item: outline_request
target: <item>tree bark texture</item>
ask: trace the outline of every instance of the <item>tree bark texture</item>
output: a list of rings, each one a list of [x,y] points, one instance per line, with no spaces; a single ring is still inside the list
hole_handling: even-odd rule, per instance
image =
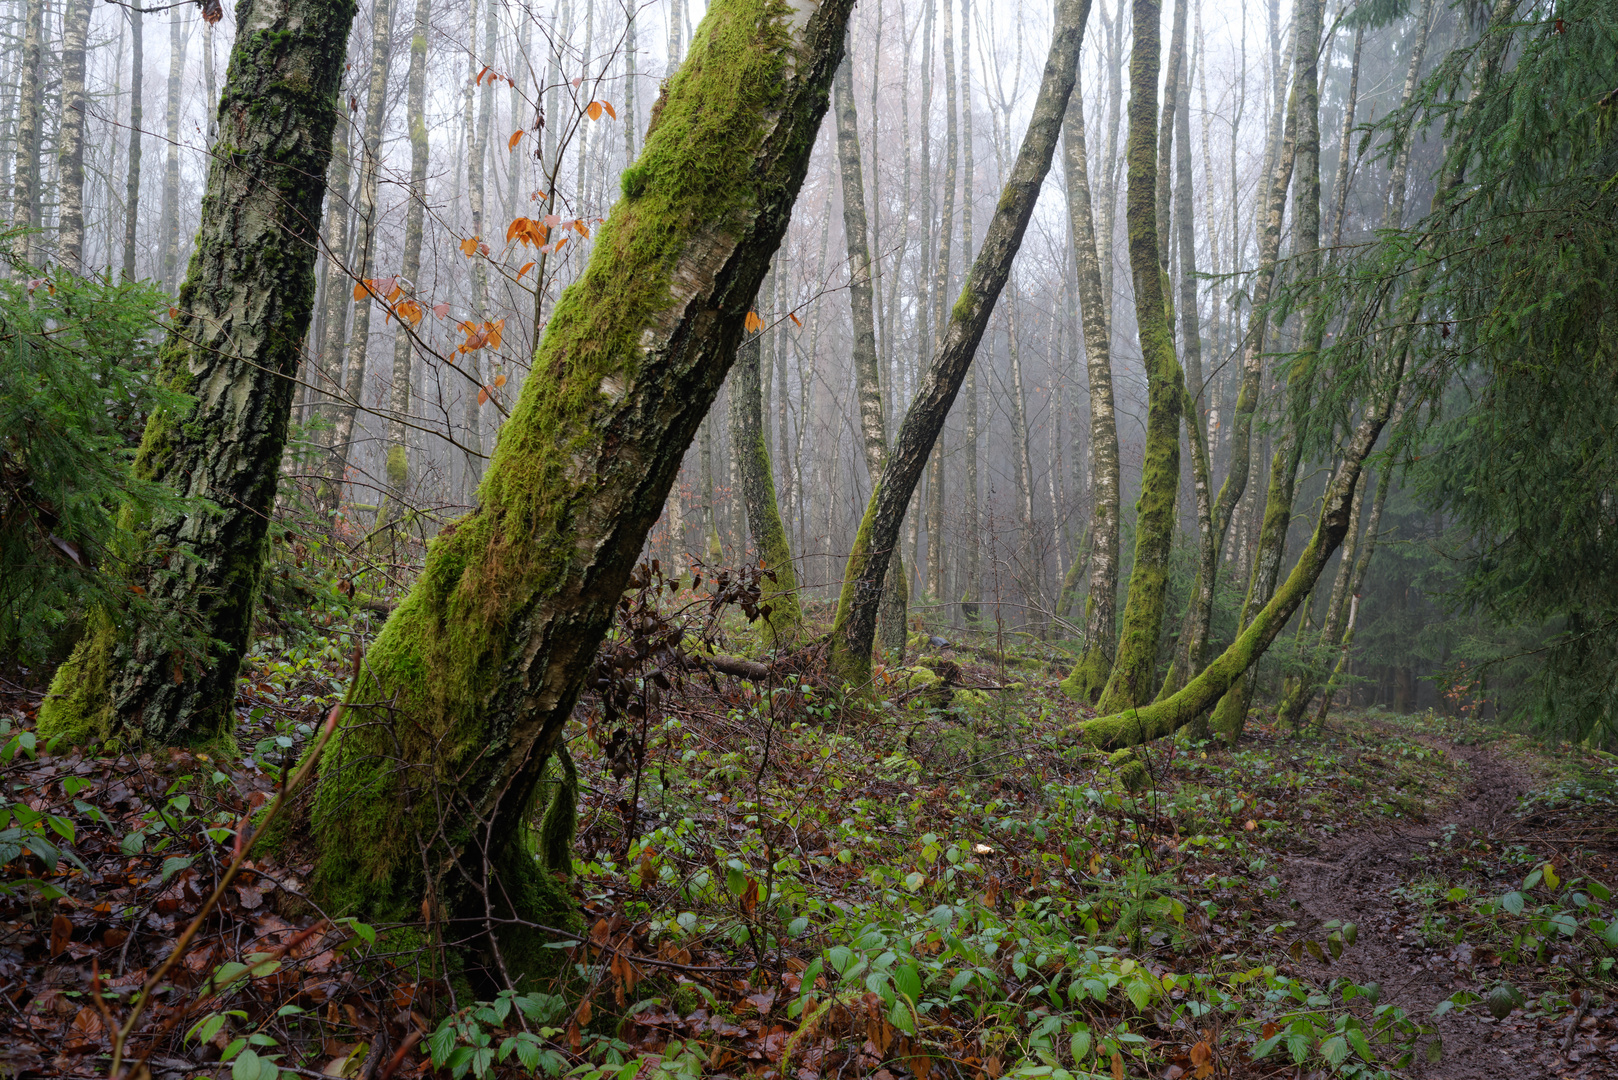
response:
[[[1155,200],[1157,173],[1157,91],[1160,45],[1160,4],[1155,0],[1134,0],[1129,118],[1127,212],[1130,257],[1137,323],[1148,384],[1148,411],[1141,490],[1137,505],[1136,546],[1120,630],[1117,657],[1097,708],[1112,713],[1149,701],[1155,688],[1156,659],[1165,603],[1179,479],[1179,431],[1183,399],[1183,378],[1174,348],[1161,271]]]
[[[170,17],[170,64],[167,88],[166,111],[166,150],[164,179],[162,191],[160,277],[163,288],[172,292],[179,284],[179,176],[181,85],[187,39],[183,31],[184,7],[174,9]]]
[[[1066,171],[1069,227],[1075,254],[1077,286],[1089,384],[1092,515],[1088,545],[1089,557],[1088,589],[1084,609],[1084,653],[1062,686],[1063,691],[1087,704],[1095,704],[1107,682],[1116,652],[1116,604],[1119,576],[1120,464],[1110,354],[1110,299],[1104,290],[1102,269],[1095,236],[1081,87],[1076,84],[1064,120],[1064,166]]]
[[[802,616],[797,593],[795,568],[789,543],[781,519],[774,486],[767,428],[764,419],[761,359],[766,339],[774,330],[768,325],[741,345],[731,369],[729,389],[732,445],[749,529],[765,569],[775,578],[764,586],[764,606],[770,610],[761,618],[764,641],[772,647],[794,641],[801,627]],[[772,295],[773,274],[768,274],[760,296]]]
[[[43,69],[43,31],[45,0],[27,0],[21,58],[21,79],[14,176],[13,224],[22,231],[39,228],[40,144],[44,74]],[[37,264],[39,246],[36,234],[24,232],[15,239],[15,253],[29,264]]]
[[[83,273],[82,259],[84,243],[84,148],[86,105],[86,39],[94,0],[68,0],[63,18],[62,73],[62,116],[57,138],[59,197],[57,256],[59,262],[75,273]]]
[[[560,298],[479,491],[479,507],[444,531],[431,546],[423,573],[371,646],[345,721],[326,756],[310,815],[316,861],[311,883],[328,910],[412,918],[427,897],[448,917],[486,928],[485,896],[500,918],[519,917],[549,925],[572,919],[570,902],[530,855],[529,809],[648,533],[659,516],[685,450],[711,405],[742,341],[744,321],[787,224],[824,111],[852,0],[715,0],[697,31],[684,64],[666,83],[640,158],[620,178],[624,195],[600,230],[585,272]],[[513,978],[533,977],[557,962],[543,931],[504,922],[492,940]]]
[[[177,303],[179,313],[163,352],[163,375],[173,386],[197,399],[188,414],[157,413],[149,422],[135,468],[186,496],[212,504],[142,523],[142,552],[130,580],[177,623],[216,643],[207,657],[175,653],[175,626],[109,626],[86,637],[54,677],[54,695],[40,714],[41,732],[71,732],[75,738],[127,727],[158,743],[194,743],[231,738],[236,675],[247,644],[300,354],[313,303],[315,242],[335,115],[335,98],[354,9],[352,0],[243,0],[220,109],[221,133],[209,174],[195,253]]]
[[[122,273],[124,281],[134,281],[136,276],[135,261],[140,202],[143,108],[142,100],[143,80],[143,57],[142,14],[138,11],[130,10],[126,13],[131,25],[132,73],[130,108],[130,133],[125,194],[125,212],[122,257]]]
[[[877,484],[888,457],[887,424],[882,395],[873,303],[873,264],[866,235],[867,223],[851,61],[844,59],[833,85],[845,239],[850,277],[849,291],[854,332],[852,353],[864,456],[871,483]],[[908,583],[905,578],[901,553],[894,551],[894,564],[879,617],[886,626],[897,625],[899,646],[902,651],[908,598]],[[889,634],[882,634],[884,646],[888,644]]]
[[[979,252],[951,314],[943,346],[924,375],[898,433],[897,444],[872,492],[848,562],[832,633],[833,663],[844,680],[858,686],[868,682],[878,606],[891,551],[899,540],[905,510],[1004,286],[1052,158],[1076,75],[1078,55],[1091,0],[1062,0],[1030,125]]]

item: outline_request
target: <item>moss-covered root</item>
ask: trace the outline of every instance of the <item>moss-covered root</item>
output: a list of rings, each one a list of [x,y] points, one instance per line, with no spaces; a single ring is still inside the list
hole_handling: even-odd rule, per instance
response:
[[[37,733],[44,740],[60,740],[63,745],[86,746],[106,740],[111,735],[114,719],[110,688],[111,666],[117,639],[116,631],[104,613],[97,611],[91,615],[87,631],[66,662],[59,666],[37,713]]]
[[[1099,645],[1092,645],[1087,648],[1069,675],[1059,683],[1059,687],[1068,697],[1093,707],[1101,696],[1111,671],[1111,661]]]

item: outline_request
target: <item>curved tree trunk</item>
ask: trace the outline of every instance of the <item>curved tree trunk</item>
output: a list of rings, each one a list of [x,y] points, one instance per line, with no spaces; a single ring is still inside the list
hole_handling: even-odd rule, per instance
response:
[[[335,100],[354,5],[348,0],[243,0],[220,110],[222,129],[209,174],[195,256],[178,300],[178,318],[163,351],[163,371],[173,386],[198,398],[194,411],[184,417],[160,412],[149,421],[136,469],[210,505],[144,523],[145,543],[130,582],[201,637],[218,643],[207,656],[176,654],[176,626],[107,627],[88,636],[56,674],[52,696],[40,713],[40,731],[84,737],[128,727],[159,743],[197,743],[231,736],[236,675],[248,640],[299,357],[313,302],[315,241],[336,113]]]
[[[1157,0],[1134,0],[1129,118],[1127,207],[1130,257],[1141,348],[1148,381],[1148,418],[1132,571],[1119,634],[1118,653],[1097,709],[1108,714],[1148,702],[1152,695],[1174,529],[1179,477],[1179,429],[1184,395],[1182,374],[1176,357],[1163,286],[1155,201],[1158,167],[1156,137],[1157,89],[1160,46],[1160,5]]]
[[[762,616],[762,635],[771,647],[795,640],[802,622],[792,555],[777,504],[764,414],[761,363],[764,341],[774,328],[767,325],[738,349],[729,386],[732,449],[737,466],[748,525],[763,566],[775,578],[763,589],[768,614]],[[772,297],[773,273],[767,274],[759,296]]]
[[[1288,377],[1282,431],[1273,455],[1257,553],[1240,622],[1244,627],[1251,614],[1267,604],[1277,585],[1291,519],[1296,479],[1309,422],[1307,411],[1313,354],[1318,348],[1324,327],[1315,310],[1303,313],[1307,324],[1304,355],[1295,360]],[[1296,118],[1296,181],[1294,185],[1294,244],[1297,280],[1307,283],[1319,269],[1320,217],[1318,63],[1323,17],[1324,0],[1301,0],[1294,13],[1295,43],[1292,99]],[[1256,666],[1220,701],[1213,726],[1233,745],[1243,732],[1256,676]]]
[[[545,932],[492,916],[550,925],[573,920],[570,901],[532,856],[529,809],[648,532],[660,514],[680,461],[737,353],[747,313],[789,219],[825,107],[852,0],[783,6],[771,0],[715,0],[695,35],[688,59],[667,83],[642,155],[620,178],[625,194],[602,227],[582,277],[562,293],[482,484],[478,508],[444,531],[429,551],[425,571],[373,643],[345,720],[325,758],[310,817],[316,863],[310,884],[326,909],[383,918],[418,917],[423,902],[460,924],[445,937],[483,933],[501,967],[520,982],[556,965]]]
[[[878,608],[891,552],[899,539],[905,509],[977,348],[1010,269],[1052,158],[1073,85],[1090,0],[1062,0],[1030,125],[984,241],[952,312],[944,345],[925,374],[899,432],[896,445],[871,495],[847,565],[832,634],[832,661],[841,678],[854,685],[868,682]]]

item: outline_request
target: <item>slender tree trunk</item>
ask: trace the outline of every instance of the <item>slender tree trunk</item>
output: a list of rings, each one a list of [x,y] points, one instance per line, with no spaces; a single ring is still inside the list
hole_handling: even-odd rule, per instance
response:
[[[386,113],[388,76],[391,59],[393,0],[376,0],[373,10],[370,73],[364,128],[361,135],[354,274],[357,281],[341,395],[333,414],[333,424],[324,480],[324,509],[328,514],[339,506],[351,455],[354,426],[367,372],[372,305],[385,301],[365,283],[375,278],[374,263],[379,216],[377,201],[383,123]]]
[[[535,358],[535,368],[497,444],[476,509],[440,535],[416,584],[372,645],[344,722],[325,760],[311,812],[315,865],[310,884],[323,906],[374,918],[418,916],[424,900],[450,921],[445,937],[479,937],[494,965],[531,986],[561,962],[544,927],[578,923],[573,902],[550,875],[566,858],[533,858],[531,808],[604,634],[689,443],[742,342],[744,319],[789,219],[828,96],[852,0],[829,0],[795,19],[769,18],[778,8],[765,0],[714,0],[648,131],[644,152],[623,180],[627,193],[601,228],[583,276],[561,294]],[[547,815],[542,851],[566,850],[573,808],[567,784]]]
[[[1165,601],[1179,480],[1179,430],[1183,401],[1183,378],[1175,352],[1165,301],[1156,224],[1157,89],[1160,46],[1160,6],[1157,0],[1133,0],[1133,39],[1129,117],[1127,214],[1136,317],[1148,383],[1148,418],[1132,571],[1120,629],[1117,657],[1097,708],[1104,713],[1117,712],[1149,701],[1155,684],[1156,661]]]
[[[1043,621],[1037,615],[1043,609],[1042,574],[1043,560],[1036,546],[1030,437],[1018,330],[1019,308],[1016,283],[1012,282],[1005,306],[1009,368],[1012,378],[1012,406],[1014,483],[1016,488],[1020,538],[1018,552],[1025,607],[1024,625],[1032,625],[1037,632],[1043,632]]]
[[[761,634],[772,647],[792,642],[801,630],[802,618],[797,592],[796,574],[790,546],[781,519],[775,494],[763,398],[762,370],[768,367],[767,359],[762,365],[765,341],[773,330],[767,326],[739,347],[729,385],[732,449],[747,515],[748,527],[765,570],[774,576],[765,586]],[[759,296],[772,296],[773,274],[767,274]]]
[[[350,220],[354,205],[351,195],[352,175],[350,146],[351,112],[348,98],[340,93],[334,113],[335,119],[322,247],[326,254],[324,294],[319,324],[321,333],[315,355],[313,379],[317,392],[311,395],[315,410],[327,426],[318,436],[320,444],[329,448],[332,423],[341,391],[347,315],[351,306],[349,282],[354,271],[348,264]]]
[[[1360,597],[1370,561],[1377,547],[1380,520],[1389,490],[1392,470],[1384,467],[1379,477],[1376,492],[1366,524],[1362,541],[1363,551],[1359,553],[1347,591],[1347,613],[1335,613],[1346,620],[1341,631],[1337,662],[1322,691],[1315,721],[1316,726],[1323,724],[1332,700],[1341,684],[1353,644]],[[1325,638],[1329,645],[1334,638]]]
[[[62,116],[58,136],[59,209],[57,251],[57,260],[75,272],[83,273],[84,225],[84,148],[86,105],[86,39],[94,0],[67,0],[63,21],[62,69]]]
[[[938,242],[933,284],[933,352],[941,350],[949,300],[951,253],[955,212],[955,192],[958,176],[957,92],[955,75],[954,0],[943,0],[943,47],[946,126],[942,209],[938,221]],[[945,473],[944,446],[941,437],[932,458],[927,527],[928,535],[928,591],[942,611],[946,611],[948,601],[944,562]]]
[[[1204,420],[1207,410],[1207,391],[1203,379],[1193,208],[1193,172],[1189,133],[1190,79],[1184,75],[1176,118],[1177,128],[1175,212],[1179,241],[1181,345],[1187,387],[1185,429],[1191,447],[1198,536],[1198,567],[1180,634],[1177,655],[1163,689],[1171,693],[1200,671],[1212,617],[1218,541],[1214,531],[1210,469],[1209,432]]]
[[[486,463],[484,437],[479,390],[484,383],[482,349],[465,353],[460,365],[466,380],[463,390],[463,454],[466,498],[474,500]],[[467,182],[472,234],[484,243],[492,239],[484,234],[489,225],[485,213],[487,181],[486,165],[489,154],[491,124],[495,106],[493,77],[483,82],[474,140],[468,151]],[[472,319],[481,323],[489,320],[488,258],[481,250],[471,258],[471,303]],[[492,59],[498,46],[497,25],[493,0],[489,0],[485,17],[484,57]],[[541,266],[536,277],[537,294],[543,297],[545,268]],[[547,206],[554,204],[555,192],[547,192]],[[539,334],[537,318],[534,333]]]
[[[179,174],[181,86],[187,39],[183,31],[184,7],[173,10],[170,19],[170,64],[167,89],[166,114],[166,150],[161,217],[162,225],[160,275],[162,287],[171,292],[178,287],[180,272]]]
[[[1113,324],[1112,307],[1114,292],[1114,244],[1117,206],[1116,171],[1122,160],[1117,144],[1122,104],[1123,33],[1129,22],[1123,18],[1123,0],[1118,0],[1110,23],[1108,64],[1109,90],[1107,107],[1104,188],[1100,202],[1102,213],[1102,229],[1099,252],[1102,280],[1102,294],[1106,309],[1105,316],[1109,334]],[[1116,629],[1109,629],[1109,635],[1115,639]]]
[[[1116,652],[1116,603],[1119,575],[1119,530],[1120,464],[1110,357],[1110,297],[1105,291],[1101,260],[1097,250],[1090,190],[1082,92],[1076,83],[1065,117],[1064,147],[1070,235],[1075,254],[1077,284],[1089,382],[1092,513],[1088,542],[1089,560],[1088,590],[1084,613],[1084,653],[1061,688],[1071,696],[1093,706],[1106,684]]]
[[[944,347],[924,376],[898,434],[897,443],[870,498],[847,565],[832,634],[832,663],[846,682],[859,685],[868,680],[877,612],[890,551],[900,535],[903,513],[968,368],[1007,277],[1051,161],[1076,75],[1077,60],[1090,0],[1063,0],[1053,29],[1052,42],[1028,131],[983,243],[952,313]]]
[[[873,486],[879,481],[888,456],[887,425],[880,383],[880,366],[874,325],[872,259],[867,245],[863,179],[850,59],[846,59],[837,74],[834,84],[837,143],[843,206],[843,221],[850,277],[849,290],[853,328],[852,356],[865,464]],[[888,576],[886,600],[880,614],[885,629],[896,624],[897,635],[883,634],[883,647],[889,646],[889,636],[898,636],[899,649],[903,648],[908,591],[900,552],[894,552],[893,569]]]
[[[1364,32],[1363,26],[1356,26],[1349,81],[1344,104],[1339,136],[1339,153],[1333,193],[1334,207],[1331,245],[1334,250],[1340,247],[1346,213],[1346,207],[1350,178],[1350,149],[1355,121]]]
[[[38,265],[40,250],[37,234],[31,232],[41,226],[38,212],[40,176],[40,153],[44,73],[43,68],[44,11],[46,0],[26,0],[24,34],[21,51],[21,85],[19,89],[19,119],[17,129],[13,225],[20,230],[26,230],[14,240],[16,255],[30,265]]]
[[[122,276],[125,281],[133,281],[136,277],[135,261],[140,202],[143,109],[142,100],[143,78],[143,59],[142,15],[139,11],[127,10],[131,30],[132,70],[127,174],[125,194],[125,210],[122,257]]]
[[[211,162],[195,256],[178,301],[179,316],[163,350],[163,375],[178,389],[196,395],[196,407],[183,417],[161,412],[151,418],[136,466],[139,473],[212,505],[164,515],[145,523],[130,582],[176,619],[174,624],[118,628],[102,622],[57,672],[48,706],[40,711],[41,731],[81,738],[129,728],[158,743],[198,743],[231,737],[236,676],[246,650],[298,362],[313,302],[315,242],[352,6],[344,0],[243,0],[219,115],[225,120],[217,153]],[[198,640],[219,643],[204,656],[176,650]]]
[[[407,79],[407,121],[411,150],[411,168],[403,250],[400,268],[401,288],[417,307],[405,310],[421,321],[425,306],[417,292],[427,195],[426,180],[430,149],[425,117],[427,39],[430,32],[431,0],[416,0]],[[387,437],[385,509],[379,514],[379,522],[389,524],[397,520],[403,509],[409,478],[409,461],[406,420],[410,408],[415,344],[411,319],[399,315],[395,332]]]
[[[977,368],[968,371],[965,398],[965,434],[966,449],[963,541],[965,545],[961,613],[968,626],[977,618],[981,589],[981,557],[979,479],[980,430]],[[963,265],[974,256],[975,235],[973,226],[975,146],[973,132],[973,86],[971,72],[972,28],[971,0],[961,0],[961,108],[963,169],[962,186],[962,249]]]
[[[1296,120],[1296,176],[1294,186],[1294,242],[1299,280],[1310,281],[1319,267],[1320,205],[1318,67],[1324,0],[1300,0],[1294,13],[1295,39],[1293,90]],[[1282,432],[1273,455],[1259,544],[1240,625],[1268,602],[1276,588],[1291,520],[1296,478],[1308,425],[1307,413],[1311,375],[1312,354],[1297,359],[1288,375]],[[1256,667],[1222,699],[1213,723],[1225,740],[1233,745],[1242,734],[1256,674]],[[1305,354],[1316,352],[1323,327],[1315,312],[1309,310]]]

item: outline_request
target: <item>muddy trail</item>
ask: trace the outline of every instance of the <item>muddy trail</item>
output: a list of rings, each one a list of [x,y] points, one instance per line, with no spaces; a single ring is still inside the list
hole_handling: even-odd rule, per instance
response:
[[[1525,1017],[1520,1010],[1500,1022],[1491,1018],[1481,1003],[1432,1020],[1434,1007],[1460,989],[1485,994],[1495,981],[1486,958],[1475,964],[1469,945],[1430,945],[1395,891],[1431,875],[1432,842],[1480,840],[1493,846],[1533,842],[1533,832],[1517,816],[1518,799],[1531,789],[1531,780],[1517,767],[1486,748],[1424,739],[1467,765],[1461,796],[1420,822],[1391,822],[1326,841],[1310,854],[1287,857],[1284,872],[1290,895],[1297,900],[1300,931],[1334,919],[1356,922],[1359,938],[1331,968],[1314,972],[1322,980],[1345,975],[1362,984],[1374,981],[1382,987],[1381,1002],[1401,1006],[1412,1019],[1435,1026],[1442,1043],[1442,1059],[1429,1063],[1421,1052],[1405,1074],[1423,1080],[1494,1080],[1549,1077],[1600,1080],[1618,1077],[1618,1041],[1605,1031],[1613,1022],[1581,1013],[1554,1019]]]

